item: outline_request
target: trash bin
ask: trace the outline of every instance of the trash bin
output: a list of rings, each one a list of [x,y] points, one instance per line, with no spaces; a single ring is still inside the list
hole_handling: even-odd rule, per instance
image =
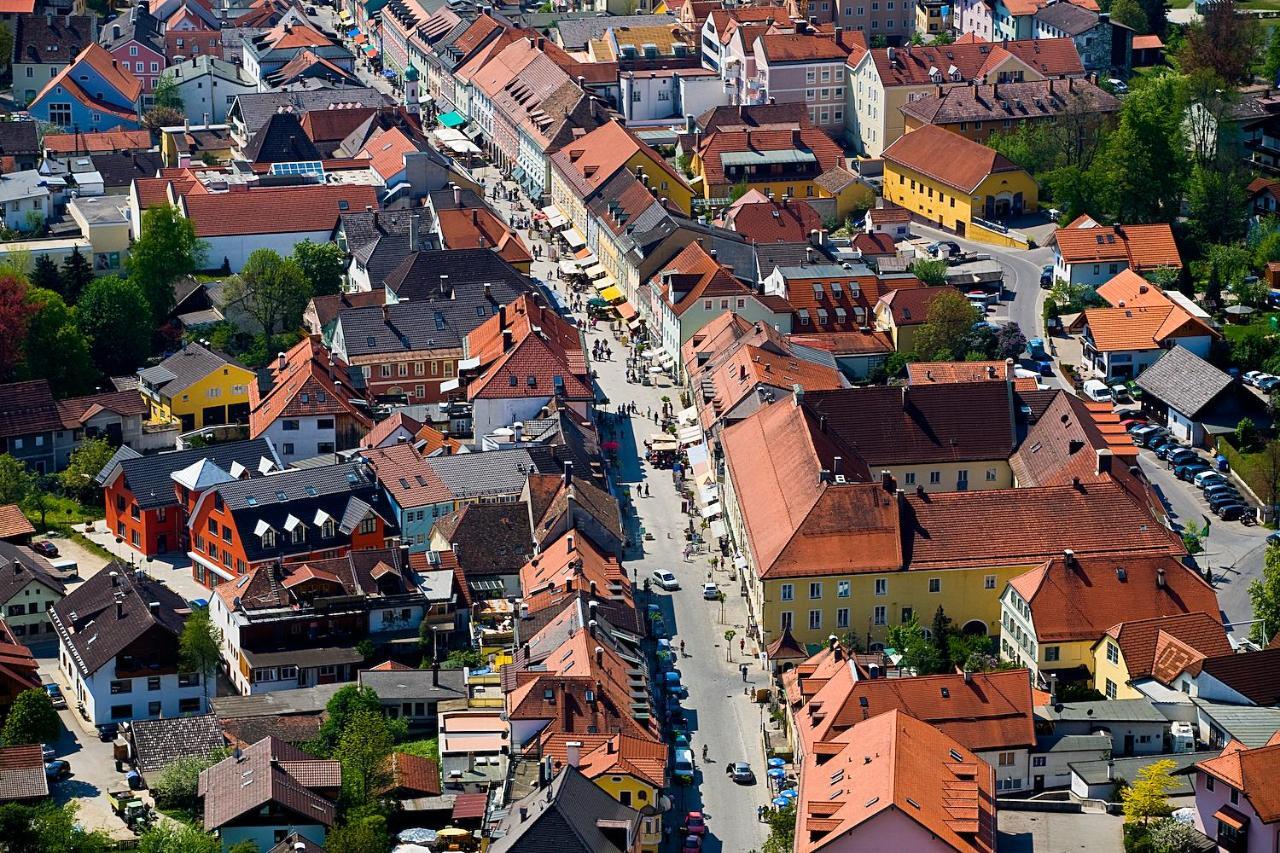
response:
[[[1228,461],[1225,456],[1219,454],[1215,456],[1215,463],[1216,469],[1220,472],[1228,472],[1230,467]]]

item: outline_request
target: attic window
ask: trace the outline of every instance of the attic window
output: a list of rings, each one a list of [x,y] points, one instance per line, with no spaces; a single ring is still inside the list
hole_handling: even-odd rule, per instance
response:
[[[537,377],[531,373],[527,378],[527,385],[532,388],[537,386]]]
[[[830,286],[834,298],[841,298],[843,294],[843,288],[841,283],[837,281],[833,281]]]
[[[347,200],[343,199],[338,201],[338,209],[344,211],[349,210],[349,204]]]
[[[799,321],[801,325],[808,325],[810,321],[809,313],[807,309],[802,309],[797,312]]]
[[[375,337],[369,335],[366,339],[366,343],[367,347],[372,348],[376,345]]]
[[[950,693],[949,688],[944,686],[945,687],[941,687],[941,694],[942,698],[946,699],[950,698]]]
[[[512,388],[518,386],[518,377],[514,374],[509,375],[509,384]]]
[[[950,756],[953,761],[959,763],[964,763],[964,758],[956,749],[950,749]]]
[[[287,500],[287,496],[286,492],[282,491],[276,491],[276,497],[279,502],[283,502]]]
[[[300,402],[305,403],[310,403],[310,396],[307,392],[300,393]]]

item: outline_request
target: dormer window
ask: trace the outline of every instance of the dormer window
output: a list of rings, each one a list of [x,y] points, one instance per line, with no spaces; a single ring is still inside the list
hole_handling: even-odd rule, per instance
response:
[[[331,539],[335,537],[336,533],[336,525],[333,519],[330,518],[324,522],[321,529],[322,535],[325,539]]]
[[[275,547],[276,541],[275,531],[271,527],[262,532],[261,536],[262,546],[265,548],[271,548]]]

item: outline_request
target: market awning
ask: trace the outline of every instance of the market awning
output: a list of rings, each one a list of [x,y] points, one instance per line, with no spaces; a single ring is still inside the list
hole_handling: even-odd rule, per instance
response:
[[[347,33],[348,37],[353,38],[353,39],[361,35],[359,28],[351,28]]]
[[[576,248],[585,247],[586,243],[585,239],[580,236],[574,229],[566,229],[560,233],[571,248]]]
[[[355,30],[354,40],[356,44],[361,45],[367,44],[368,40],[366,36],[357,30]]]
[[[681,442],[685,444],[694,444],[699,443],[702,439],[702,434],[701,427],[697,424],[681,428],[678,434]],[[710,500],[711,498],[705,499]]]
[[[606,269],[600,264],[598,263],[584,270],[585,275],[590,279],[595,279],[603,277],[608,274]]]
[[[630,321],[638,315],[634,307],[627,301],[623,301],[623,302],[615,306],[615,308],[622,319]]]
[[[601,291],[601,297],[612,303],[613,302],[619,302],[625,300],[625,294],[615,286],[614,286]]]
[[[456,128],[461,126],[466,123],[467,119],[459,113],[455,111],[450,111],[439,116],[438,120],[441,125],[447,128]]]
[[[557,228],[567,224],[567,219],[555,205],[548,205],[540,210],[547,218],[550,227]]]
[[[678,443],[676,438],[672,436],[663,434],[654,434],[650,439],[645,442],[652,450],[668,450],[673,451],[678,449]]]
[[[602,291],[616,285],[616,283],[612,277],[607,275],[592,282],[597,291]]]
[[[523,182],[527,175],[521,166],[515,166],[512,173],[517,182]]]
[[[579,273],[579,267],[576,261],[569,259],[567,260],[561,260],[559,263],[559,269],[562,275],[573,275]]]
[[[369,59],[376,59],[379,55],[377,50],[370,45],[366,45],[364,49]]]
[[[721,512],[721,504],[717,501],[710,504],[701,510],[699,514],[704,519],[709,519],[718,516]]]

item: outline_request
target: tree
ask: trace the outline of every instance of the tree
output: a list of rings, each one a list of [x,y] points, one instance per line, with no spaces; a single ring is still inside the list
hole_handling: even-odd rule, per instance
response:
[[[1187,160],[1183,128],[1184,94],[1180,81],[1170,75],[1155,78],[1126,98],[1116,128],[1107,139],[1104,150],[1095,160],[1090,170],[1102,208],[1109,217],[1125,223],[1171,222],[1180,212],[1183,179]]]
[[[193,224],[171,205],[163,205],[147,209],[142,218],[141,237],[133,244],[128,261],[129,277],[141,286],[150,303],[153,326],[159,326],[165,321],[174,303],[172,284],[178,277],[194,273],[204,262],[205,244],[196,238]]]
[[[1199,69],[1210,69],[1232,85],[1251,82],[1253,65],[1262,48],[1262,31],[1258,19],[1238,13],[1235,0],[1217,0],[1213,3],[1206,5],[1200,21],[1190,24],[1186,30],[1185,43],[1177,55],[1178,66],[1187,75]]]
[[[78,304],[79,296],[83,291],[95,278],[94,272],[88,260],[77,247],[64,261],[61,276],[61,288],[56,288],[70,304]]]
[[[260,853],[260,848],[252,839],[245,839],[233,845],[228,849],[228,853]]]
[[[1234,436],[1237,447],[1242,451],[1248,452],[1257,446],[1260,435],[1258,428],[1253,420],[1248,417],[1242,417],[1238,423]]]
[[[1137,0],[1112,0],[1110,11],[1112,20],[1131,29],[1138,34],[1147,33],[1148,24],[1145,12]]]
[[[736,635],[736,631],[732,628],[726,630],[723,635],[726,643],[726,661],[732,661],[732,641]]]
[[[948,269],[948,265],[945,260],[937,259],[918,259],[911,264],[910,271],[923,283],[928,286],[938,286],[945,285]]]
[[[30,281],[32,286],[63,293],[62,278],[57,265],[46,253],[36,256],[33,266]]]
[[[316,738],[303,748],[306,752],[325,758],[334,757],[343,733],[355,715],[362,711],[382,712],[382,705],[377,693],[370,688],[362,688],[355,685],[347,685],[335,692],[326,705],[326,713]],[[407,731],[406,725],[402,719],[388,721],[389,728],[396,740],[402,739]]]
[[[961,293],[951,288],[947,288],[935,298],[928,309],[927,320],[918,330],[915,341],[915,354],[921,360],[948,360],[964,358],[973,325],[978,319],[976,310]]]
[[[152,326],[151,306],[145,293],[137,282],[113,276],[107,276],[94,280],[81,294],[77,307],[77,320],[80,328],[90,339],[95,364],[110,376],[130,374],[143,364],[150,353]]]
[[[29,331],[30,320],[35,309],[28,300],[28,287],[26,282],[16,274],[6,271],[0,273],[0,380],[9,379],[21,360],[25,342]]]
[[[387,787],[389,780],[387,759],[395,741],[380,708],[376,710],[363,709],[356,711],[347,722],[338,744],[337,758],[342,764],[342,784],[344,800],[350,807],[368,804]]]
[[[1263,66],[1263,75],[1269,86],[1273,85],[1280,81],[1280,30],[1272,27],[1268,41]]]
[[[93,365],[88,339],[79,329],[73,312],[59,295],[52,291],[33,288],[28,290],[27,302],[33,308],[24,350],[23,363],[18,373],[21,378],[30,379],[46,378],[57,395],[66,396],[87,392],[92,388],[99,375]]]
[[[209,694],[209,682],[215,675],[221,659],[220,651],[221,633],[213,624],[207,607],[194,607],[185,622],[179,642],[180,663],[186,671],[201,674],[205,705],[207,709]]]
[[[0,739],[7,746],[53,742],[58,736],[61,730],[61,723],[48,695],[43,689],[31,689],[21,692],[14,701],[5,720],[3,728],[0,732]]]
[[[154,106],[143,114],[143,123],[146,129],[154,133],[159,133],[163,128],[181,125],[187,119],[183,111],[169,107]]]
[[[1132,821],[1140,820],[1144,824],[1148,823],[1150,818],[1168,816],[1171,811],[1167,794],[1177,786],[1171,774],[1177,766],[1173,760],[1162,759],[1139,769],[1135,780],[1120,793],[1126,819]]]
[[[471,648],[451,650],[439,667],[446,670],[477,669],[485,663],[485,657],[480,650]]]
[[[168,822],[158,823],[147,830],[139,839],[137,849],[142,853],[173,853],[177,851],[184,853],[221,853],[221,841],[215,836],[207,834],[199,828],[185,824]]]
[[[12,31],[7,23],[0,23],[0,67],[9,67],[14,45],[14,39]]]
[[[34,805],[12,802],[0,806],[0,848],[9,853],[102,853],[115,848],[112,840],[102,831],[87,832],[75,821],[79,803],[74,800],[61,805],[46,801]]]
[[[951,671],[953,662],[950,653],[950,647],[949,638],[952,633],[952,619],[945,614],[943,607],[939,605],[934,615],[931,627],[931,640],[933,644],[937,661],[937,671],[942,672]]]
[[[257,249],[251,253],[240,273],[229,280],[226,290],[227,304],[239,304],[247,314],[257,322],[268,338],[280,330],[296,328],[301,322],[301,317],[311,296],[311,286],[298,263],[291,258],[283,258],[272,249]]]
[[[197,804],[198,778],[201,772],[227,757],[228,749],[218,749],[206,756],[194,755],[184,755],[175,760],[163,769],[159,775],[150,785],[153,795],[162,807],[193,810]]]
[[[886,635],[886,645],[902,654],[904,666],[919,675],[928,675],[937,673],[941,669],[936,647],[926,637],[916,618],[913,616],[908,622],[889,628]]]
[[[1253,614],[1256,620],[1250,629],[1250,639],[1261,646],[1266,646],[1280,631],[1280,546],[1269,545],[1266,550],[1261,574],[1250,583],[1249,592]]]
[[[35,472],[15,457],[7,453],[0,456],[0,504],[20,504],[25,502],[37,484],[37,476]]]
[[[1172,817],[1160,820],[1151,826],[1148,837],[1151,841],[1153,853],[1193,853],[1201,848],[1203,836],[1190,824]]]
[[[795,836],[797,804],[796,799],[791,799],[786,806],[770,809],[766,817],[770,832],[768,837],[762,846],[762,853],[791,853],[795,846]]]
[[[89,503],[101,492],[95,479],[115,453],[115,448],[106,438],[94,438],[83,441],[71,454],[66,468],[55,476],[64,491],[84,503]]]
[[[328,242],[320,244],[305,240],[294,246],[293,256],[307,281],[310,282],[312,295],[318,296],[336,294],[340,292],[342,285],[342,277],[346,269],[345,256],[336,244]]]
[[[336,828],[326,838],[325,849],[330,853],[384,853],[391,846],[385,818],[380,815],[371,815]]]
[[[153,92],[153,105],[158,108],[170,109],[180,112],[186,109],[176,79],[170,74],[165,72],[156,82]]]
[[[1155,34],[1163,38],[1167,38],[1168,42],[1178,41],[1180,37],[1175,38],[1168,33],[1168,26],[1166,0],[1138,0],[1142,8],[1147,22],[1147,32]],[[1167,51],[1170,55],[1174,55],[1178,52],[1171,42],[1167,47]]]
[[[1000,359],[1018,358],[1021,353],[1026,349],[1028,341],[1017,324],[1013,322],[1004,323],[996,330],[994,344],[995,348],[994,357]]]
[[[1243,238],[1246,232],[1249,212],[1247,188],[1248,174],[1232,162],[1204,166],[1197,164],[1192,168],[1187,188],[1186,205],[1191,234],[1199,243],[1228,242]]]

